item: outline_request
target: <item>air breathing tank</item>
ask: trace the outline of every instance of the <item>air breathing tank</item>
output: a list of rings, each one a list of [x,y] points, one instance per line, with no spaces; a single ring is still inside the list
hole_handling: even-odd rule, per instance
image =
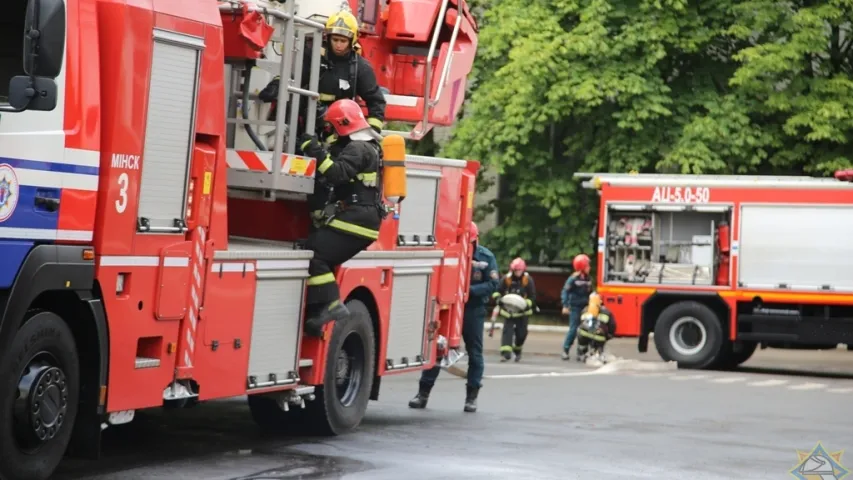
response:
[[[726,221],[721,221],[717,228],[717,236],[718,262],[715,285],[729,285],[730,260],[730,251],[731,247],[730,238],[730,227]]]
[[[404,138],[400,135],[392,134],[384,138],[382,142],[383,157],[382,176],[382,183],[383,195],[391,204],[398,204],[403,201],[406,196],[407,191],[405,157],[406,157],[405,142]]]

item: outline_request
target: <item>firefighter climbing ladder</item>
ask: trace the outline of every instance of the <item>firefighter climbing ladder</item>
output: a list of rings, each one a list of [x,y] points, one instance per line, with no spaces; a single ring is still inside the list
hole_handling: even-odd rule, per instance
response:
[[[321,45],[324,25],[295,15],[296,7],[295,0],[288,0],[284,5],[284,11],[270,8],[248,7],[249,12],[256,11],[264,15],[275,29],[277,36],[270,41],[283,43],[278,71],[280,82],[276,104],[275,121],[257,120],[237,117],[238,103],[242,101],[244,113],[249,99],[248,93],[250,73],[244,73],[242,88],[240,71],[249,68],[246,61],[230,61],[231,73],[228,94],[227,124],[247,127],[273,126],[274,149],[270,153],[254,133],[250,133],[259,151],[235,150],[231,144],[227,152],[229,188],[240,189],[245,196],[247,190],[262,194],[262,198],[273,201],[284,193],[308,194],[313,192],[313,180],[316,163],[314,159],[295,155],[297,136],[296,126],[302,97],[307,97],[306,132],[314,131],[316,120],[321,48],[312,48],[308,91],[293,85],[294,79],[301,80],[305,66],[302,53],[305,49],[307,36],[312,36],[313,45]],[[221,2],[219,8],[221,12],[240,12],[240,6],[230,2]],[[288,103],[290,106],[290,118],[285,122]]]

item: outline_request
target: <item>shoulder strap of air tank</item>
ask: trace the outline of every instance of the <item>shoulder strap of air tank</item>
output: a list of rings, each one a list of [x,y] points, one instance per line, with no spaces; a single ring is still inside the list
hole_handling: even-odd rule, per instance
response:
[[[354,101],[357,94],[358,88],[358,54],[353,50],[350,63],[350,91]]]

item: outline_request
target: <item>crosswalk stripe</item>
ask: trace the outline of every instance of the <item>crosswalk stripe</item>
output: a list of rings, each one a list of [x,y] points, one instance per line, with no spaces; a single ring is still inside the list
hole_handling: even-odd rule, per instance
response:
[[[788,380],[776,379],[770,379],[768,380],[761,381],[749,383],[748,382],[747,386],[756,387],[766,387],[783,385],[788,383]]]
[[[803,383],[805,384],[793,385],[786,388],[793,390],[811,390],[822,389],[826,387],[826,384],[814,383]]]
[[[721,377],[711,380],[711,382],[718,383],[733,383],[745,381],[747,379],[744,377]]]
[[[853,392],[853,387],[849,387],[845,388],[832,388],[827,390],[828,392],[835,393],[849,393]]]
[[[695,375],[675,375],[670,378],[673,380],[680,381],[699,380],[703,379],[708,378],[709,375],[699,374]]]

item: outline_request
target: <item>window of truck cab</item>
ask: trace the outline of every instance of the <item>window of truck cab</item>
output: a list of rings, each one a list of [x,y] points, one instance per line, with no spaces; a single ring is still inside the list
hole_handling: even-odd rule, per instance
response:
[[[12,78],[19,75],[25,75],[23,64],[23,53],[24,27],[26,15],[27,0],[5,0],[4,5],[4,11],[0,18],[0,104],[8,105],[9,85]]]
[[[726,245],[730,242],[733,204],[686,204],[627,202],[607,202],[603,205],[606,210],[603,239],[603,267],[600,279],[604,283],[698,286],[712,287],[730,285],[726,256],[728,252]],[[726,240],[721,248],[720,238],[721,234]]]

